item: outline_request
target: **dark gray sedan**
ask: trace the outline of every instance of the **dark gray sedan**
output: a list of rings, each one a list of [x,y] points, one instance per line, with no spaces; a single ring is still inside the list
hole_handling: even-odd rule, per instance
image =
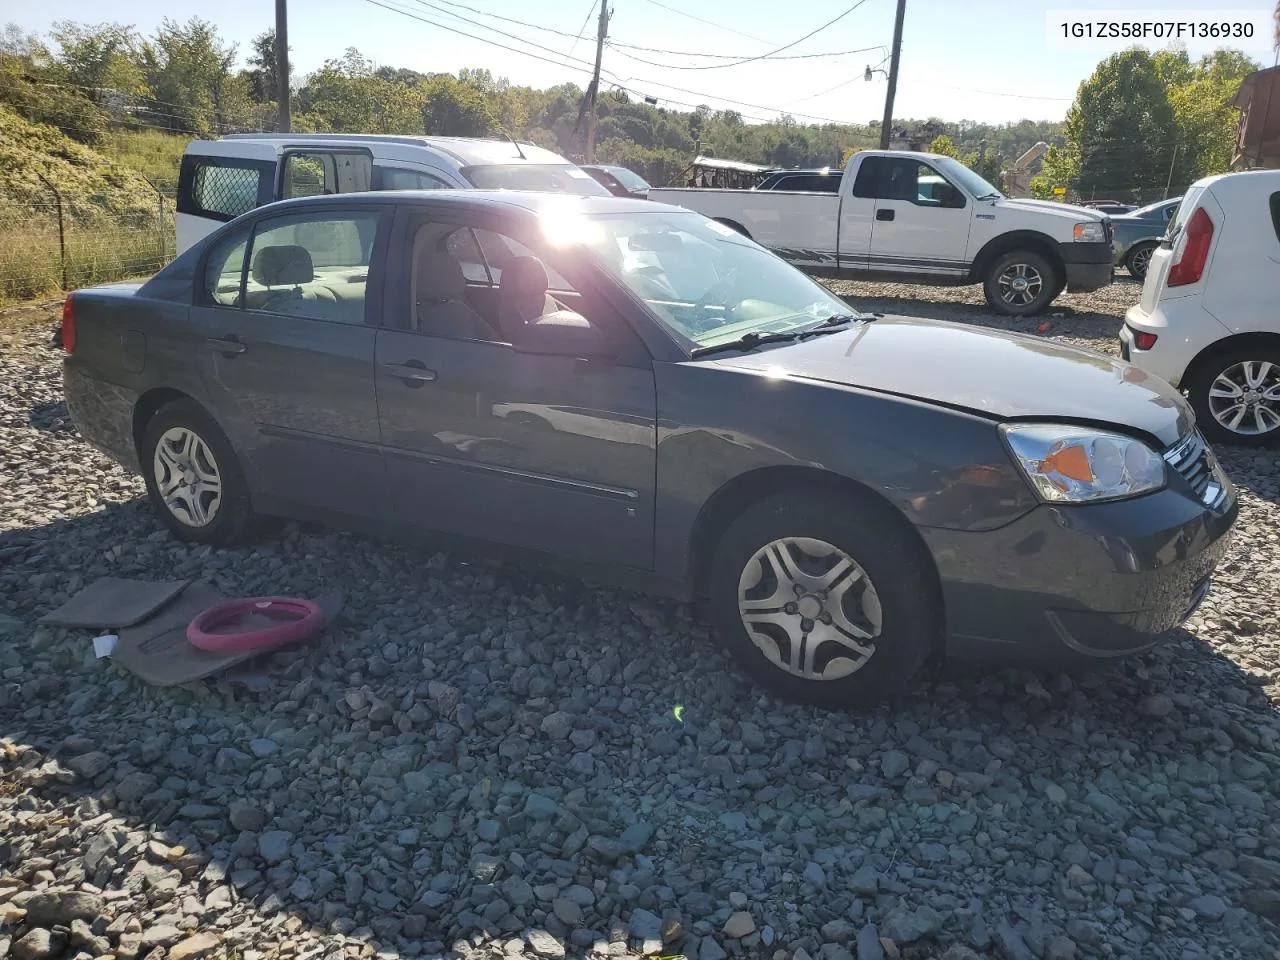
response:
[[[1180,201],[1181,197],[1154,203],[1127,213],[1111,216],[1116,266],[1124,266],[1135,279],[1144,280],[1151,255],[1159,244]]]
[[[1177,391],[1121,361],[1031,338],[939,322],[862,314],[750,240],[697,214],[655,203],[506,192],[442,191],[307,198],[262,207],[226,225],[144,284],[90,288],[67,298],[63,325],[66,398],[83,437],[141,472],[159,517],[178,538],[223,546],[243,540],[258,515],[291,516],[411,537],[449,535],[678,598],[706,600],[721,639],[751,674],[783,696],[820,704],[865,706],[904,686],[930,656],[945,653],[1066,663],[1138,652],[1183,621],[1204,596],[1237,510],[1234,494]]]

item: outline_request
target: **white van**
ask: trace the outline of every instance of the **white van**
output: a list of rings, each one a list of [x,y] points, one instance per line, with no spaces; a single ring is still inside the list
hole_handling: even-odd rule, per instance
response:
[[[1276,309],[1280,287],[1280,170],[1262,170],[1219,175],[1199,180],[1188,189],[1163,240],[1151,256],[1139,303],[1128,310],[1120,335],[1122,356],[1143,370],[1162,378],[1186,392],[1203,432],[1210,440],[1248,446],[1280,446],[1280,317]]]
[[[529,142],[504,139],[342,134],[235,134],[215,140],[198,140],[188,144],[182,161],[177,200],[177,246],[179,254],[222,223],[265,203],[292,197],[377,190],[471,188],[533,190],[608,197],[608,190],[567,159]]]

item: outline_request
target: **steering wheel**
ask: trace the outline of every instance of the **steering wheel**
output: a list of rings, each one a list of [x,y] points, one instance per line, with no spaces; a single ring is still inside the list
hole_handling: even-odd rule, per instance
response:
[[[696,327],[700,327],[706,321],[709,305],[713,300],[721,298],[727,294],[731,295],[733,291],[732,285],[726,278],[716,282],[709,287],[693,306],[693,311],[690,323]],[[730,322],[734,319],[733,312],[739,304],[730,305],[726,304],[724,309],[723,316],[725,320]]]

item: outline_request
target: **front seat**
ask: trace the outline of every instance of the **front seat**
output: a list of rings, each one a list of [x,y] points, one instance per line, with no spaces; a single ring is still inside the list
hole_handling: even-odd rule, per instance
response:
[[[564,308],[547,292],[549,284],[546,271],[541,261],[534,257],[522,256],[512,259],[502,271],[499,283],[497,301],[497,318],[503,334],[510,343],[524,326],[542,316]]]
[[[447,254],[425,249],[418,256],[415,266],[414,283],[418,329],[423,334],[457,339],[478,340],[491,340],[494,336],[483,318],[465,302],[466,280],[461,266],[455,258]]]

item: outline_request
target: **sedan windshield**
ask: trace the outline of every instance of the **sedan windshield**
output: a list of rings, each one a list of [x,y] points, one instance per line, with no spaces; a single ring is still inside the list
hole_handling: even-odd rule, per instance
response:
[[[500,189],[563,193],[585,196],[610,196],[609,191],[592,178],[583,170],[573,164],[497,164],[473,166],[463,169],[462,174],[478,189]]]
[[[998,189],[976,173],[957,161],[949,157],[944,157],[938,160],[934,161],[939,171],[957,183],[974,197],[978,199],[985,199],[990,198],[997,199],[1003,196]]]
[[[652,188],[644,179],[627,168],[615,166],[604,167],[610,173],[626,188],[633,191],[645,191]]]
[[[749,334],[763,335],[804,329],[855,312],[848,304],[790,265],[732,229],[692,212],[668,212],[594,217],[594,229],[585,232],[586,245],[620,282],[643,300],[664,324],[698,348],[735,341]]]

